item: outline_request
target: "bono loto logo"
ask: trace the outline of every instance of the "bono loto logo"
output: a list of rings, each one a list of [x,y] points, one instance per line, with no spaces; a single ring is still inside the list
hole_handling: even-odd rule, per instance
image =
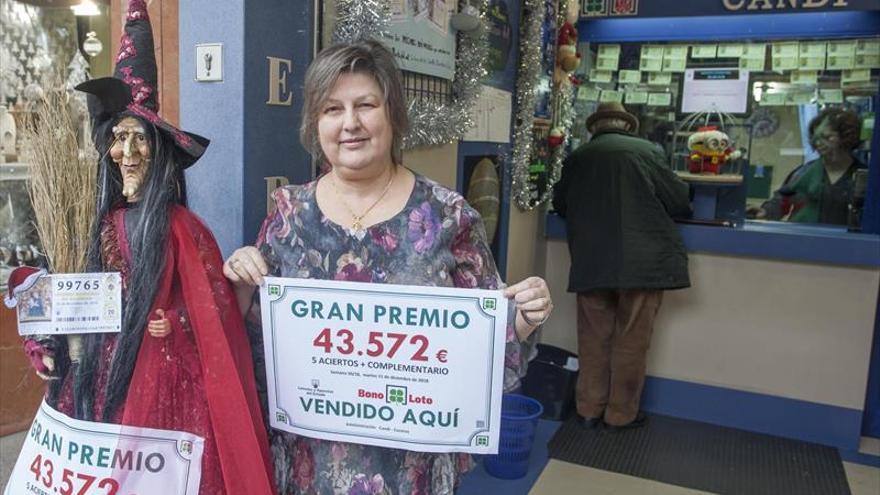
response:
[[[407,387],[391,385],[386,385],[386,393],[362,389],[358,389],[357,394],[358,398],[363,398],[379,400],[383,400],[387,403],[404,406],[411,403],[428,405],[433,404],[433,398],[429,396],[408,394]]]
[[[386,385],[386,389],[387,397],[386,402],[401,405],[407,405],[407,388],[403,387],[390,385]]]

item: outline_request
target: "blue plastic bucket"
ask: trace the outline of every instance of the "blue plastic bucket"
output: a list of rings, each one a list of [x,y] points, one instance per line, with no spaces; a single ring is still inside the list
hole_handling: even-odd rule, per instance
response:
[[[498,454],[485,456],[483,462],[485,470],[494,477],[504,479],[517,479],[525,476],[528,471],[528,462],[534,439],[534,434],[538,419],[543,412],[543,406],[537,401],[525,396],[514,394],[505,394],[502,399],[501,424]]]

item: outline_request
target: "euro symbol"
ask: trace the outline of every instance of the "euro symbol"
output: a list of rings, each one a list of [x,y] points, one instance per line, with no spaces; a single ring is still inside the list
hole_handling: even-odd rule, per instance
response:
[[[436,356],[437,360],[443,363],[446,363],[447,359],[447,352],[445,349],[437,352]]]

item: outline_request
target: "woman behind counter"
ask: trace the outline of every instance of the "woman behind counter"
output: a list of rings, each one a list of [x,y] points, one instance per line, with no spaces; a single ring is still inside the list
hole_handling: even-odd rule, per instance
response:
[[[861,123],[859,117],[853,112],[834,107],[823,110],[809,124],[810,145],[821,155],[818,159],[805,163],[791,172],[777,192],[758,209],[752,213],[759,219],[782,220],[804,223],[848,224],[848,209],[851,199],[855,170],[866,167],[853,156],[853,152],[860,144]]]
[[[375,41],[330,46],[316,57],[305,77],[301,143],[330,171],[309,184],[279,188],[274,194],[277,210],[264,221],[255,247],[240,248],[224,263],[224,272],[236,288],[239,303],[247,316],[256,351],[262,350],[259,306],[253,295],[264,275],[430,286],[495,289],[502,287],[479,214],[458,194],[402,166],[402,142],[409,125],[399,70],[390,51]],[[425,453],[314,439],[274,431],[273,448],[279,493],[452,493],[472,463],[470,455]],[[504,382],[506,392],[518,387],[526,356],[519,343],[550,315],[552,305],[546,283],[536,276],[507,288],[504,295],[515,300],[518,311],[509,317]],[[265,384],[265,368],[256,371]]]

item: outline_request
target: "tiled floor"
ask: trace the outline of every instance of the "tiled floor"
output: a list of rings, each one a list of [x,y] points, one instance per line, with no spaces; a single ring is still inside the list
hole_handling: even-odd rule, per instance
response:
[[[18,454],[25,437],[25,432],[18,433],[0,437],[0,493],[5,486],[9,476],[17,460]]]
[[[666,495],[693,495],[707,493],[699,491],[586,467],[551,459],[529,491],[528,482],[495,480],[484,473],[480,466],[471,476],[462,493],[480,493],[484,495],[502,494],[507,495],[529,494],[534,495],[560,495],[577,494],[600,495],[630,495],[637,494]],[[877,495],[880,491],[880,469],[862,465],[844,462],[844,466],[853,495]],[[5,485],[9,473],[14,465],[24,434],[22,433],[0,438],[0,489]],[[543,436],[552,436],[552,431],[546,431]],[[535,452],[539,458],[541,452]],[[545,448],[542,456],[546,456]]]
[[[592,468],[550,459],[548,463],[546,444],[555,433],[560,423],[541,420],[536,431],[536,442],[531,456],[529,473],[520,480],[500,480],[490,477],[480,465],[464,478],[459,495],[523,495],[527,494],[536,495],[690,495],[710,493]],[[880,468],[845,462],[844,467],[852,495],[880,495]]]
[[[581,466],[551,459],[529,493],[534,495],[584,494],[595,495],[647,494],[656,495],[692,495],[709,493],[681,487]],[[880,469],[846,462],[844,464],[852,495],[877,495],[880,491]]]

